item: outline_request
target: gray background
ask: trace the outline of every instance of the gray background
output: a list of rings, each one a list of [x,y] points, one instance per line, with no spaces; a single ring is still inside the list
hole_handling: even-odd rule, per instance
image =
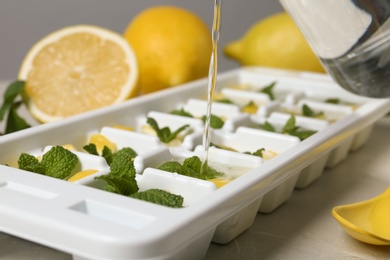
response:
[[[171,0],[167,1],[147,0],[0,0],[0,80],[12,80],[17,78],[20,65],[28,50],[39,40],[46,35],[65,26],[80,24],[89,24],[104,27],[122,33],[133,17],[147,7],[158,5],[174,5],[185,8],[199,15],[211,28],[213,17],[213,0]],[[269,15],[283,10],[281,6],[277,0],[224,0],[222,6],[222,25],[219,49],[221,54],[224,45],[241,37],[252,24]],[[225,71],[238,66],[238,64],[220,55],[219,71]]]

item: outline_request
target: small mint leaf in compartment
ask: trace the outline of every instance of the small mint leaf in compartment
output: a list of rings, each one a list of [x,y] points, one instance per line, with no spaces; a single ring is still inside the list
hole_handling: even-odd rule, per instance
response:
[[[174,161],[171,161],[163,163],[158,169],[187,176],[200,179],[207,180],[222,176],[224,174],[210,167],[207,167],[207,171],[205,173],[201,172],[203,166],[201,161],[199,157],[195,156],[192,157],[188,158],[183,162],[183,165],[178,162]]]
[[[182,108],[178,110],[174,110],[169,113],[171,114],[181,116],[193,118],[193,115],[189,113]]]
[[[224,121],[219,117],[215,115],[211,114],[210,119],[210,127],[214,129],[221,129],[224,125]],[[202,118],[203,123],[205,123],[207,118],[205,114]]]
[[[214,100],[216,102],[226,104],[236,104],[231,100],[226,98],[223,98]]]
[[[138,186],[135,178],[136,174],[132,158],[128,153],[124,152],[118,154],[114,156],[112,162],[110,166],[110,173],[102,176],[96,177],[96,179],[101,179],[107,182],[108,186],[103,189],[109,191],[119,194],[128,196],[138,191]]]
[[[41,164],[45,167],[45,175],[60,179],[65,179],[70,176],[70,175],[74,170],[76,166],[79,163],[78,156],[61,146],[53,147],[47,152],[42,156]]]
[[[133,149],[129,147],[125,147],[119,150],[115,153],[114,152],[113,157],[117,156],[123,153],[127,154],[129,157],[133,159],[134,158],[138,155],[136,151]]]
[[[329,98],[325,100],[325,103],[336,104],[340,104],[341,103],[340,99],[336,98]]]
[[[271,100],[275,100],[275,97],[273,93],[273,89],[276,84],[276,82],[273,82],[271,83],[267,86],[260,90],[260,92],[268,95],[270,99]]]
[[[302,114],[307,117],[316,117],[324,115],[322,111],[318,112],[316,112],[307,105],[305,104],[303,104],[302,107]]]
[[[260,129],[271,132],[276,132],[276,131],[273,125],[266,121],[264,124],[261,124],[259,125]]]
[[[172,133],[169,127],[160,128],[156,120],[152,118],[148,117],[147,120],[147,122],[152,128],[156,133],[161,142],[166,143],[168,143],[174,139],[182,132],[190,126],[188,125],[184,125],[182,126]]]
[[[168,143],[169,142],[176,138],[179,134],[180,133],[187,129],[190,126],[188,125],[184,125],[182,126],[172,133],[171,134],[168,139]]]
[[[286,133],[289,134],[293,132],[297,129],[296,123],[296,119],[294,115],[291,115],[290,117],[285,124],[282,129],[282,133]]]
[[[298,137],[301,141],[304,140],[313,135],[316,133],[317,133],[317,131],[311,130],[296,129],[295,131],[289,133],[290,135]]]
[[[106,161],[108,165],[112,165],[111,164],[113,160],[113,156],[114,156],[111,149],[106,146],[104,146],[102,152],[102,156]]]
[[[97,150],[96,144],[92,143],[88,143],[90,144],[83,146],[83,149],[89,153],[90,154],[95,155],[99,155],[98,151]]]
[[[166,191],[159,189],[151,189],[144,191],[135,193],[131,195],[130,196],[130,197],[157,204],[174,208],[179,208],[183,207],[183,203],[184,199],[182,196],[170,193]]]
[[[118,176],[107,174],[109,175],[105,175],[97,177],[97,179],[101,179],[107,182],[108,185],[103,188],[104,190],[108,191],[122,195],[128,196],[138,191],[138,186],[135,180],[126,178],[125,176]]]
[[[224,173],[220,172],[213,168],[208,166],[207,168],[207,172],[201,174],[201,178],[200,179],[208,180],[218,178],[216,177],[220,177],[224,175]]]
[[[262,148],[260,149],[259,149],[254,152],[244,152],[244,154],[247,154],[257,156],[263,158],[263,153],[265,150],[266,149]]]
[[[19,158],[18,161],[18,165],[19,169],[28,171],[36,173],[45,175],[45,169],[43,165],[41,164],[37,158],[33,156],[26,153],[22,153]]]
[[[191,169],[196,172],[200,173],[202,165],[202,163],[198,156],[193,156],[189,158],[184,159],[183,166],[187,168]]]
[[[187,168],[183,167],[179,162],[173,161],[164,162],[164,163],[158,167],[158,169],[169,172],[173,173],[177,173],[182,175],[189,176],[190,174],[190,173]]]

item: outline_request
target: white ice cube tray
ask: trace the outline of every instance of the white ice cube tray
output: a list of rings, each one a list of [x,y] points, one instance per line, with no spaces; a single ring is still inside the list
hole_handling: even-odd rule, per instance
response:
[[[349,152],[360,148],[367,141],[374,123],[390,110],[390,100],[370,99],[353,95],[340,88],[327,76],[316,74],[261,68],[248,67],[219,74],[216,91],[233,101],[234,105],[213,103],[213,114],[224,117],[225,124],[222,129],[211,131],[212,142],[235,149],[235,152],[213,147],[209,150],[209,162],[227,165],[246,167],[247,171],[223,187],[217,188],[214,183],[155,169],[164,161],[175,160],[181,161],[190,156],[202,154],[203,123],[200,118],[206,113],[207,78],[153,94],[132,99],[124,103],[72,117],[59,122],[36,126],[30,129],[0,137],[0,163],[10,166],[0,165],[0,230],[72,254],[75,259],[202,259],[210,243],[227,243],[251,226],[257,213],[270,213],[287,201],[293,194],[295,188],[306,188],[320,177],[325,167],[333,167],[347,158]],[[116,144],[118,148],[131,147],[139,154],[134,160],[140,190],[159,188],[184,196],[184,207],[179,209],[170,208],[114,194],[101,190],[102,184],[93,177],[109,173],[109,167],[102,158],[88,154],[82,149],[93,133],[100,133]],[[56,179],[17,169],[17,160],[23,151],[37,156],[45,153],[51,146],[72,144],[80,161],[79,170],[94,168],[99,172],[73,183]],[[185,124],[190,124],[190,130],[176,147],[165,145],[153,134],[141,133],[147,117],[153,117],[162,126],[169,126],[174,130]],[[318,132],[304,141],[286,134],[266,132],[258,127],[259,123],[270,122],[279,130],[291,115],[285,112],[296,113],[297,125]],[[306,118],[298,113],[302,103],[308,104],[313,110],[325,112],[325,119]],[[272,150],[278,155],[268,160],[242,153],[247,151],[252,152],[261,148]],[[274,89],[275,101],[256,91],[276,81]],[[249,100],[260,105],[257,113],[250,115],[240,111]],[[193,114],[197,118],[187,118],[168,114],[173,110],[182,108]],[[348,105],[335,105],[324,103],[327,98],[338,98]],[[115,125],[134,127],[134,132],[114,128]],[[236,89],[238,85],[248,87]]]

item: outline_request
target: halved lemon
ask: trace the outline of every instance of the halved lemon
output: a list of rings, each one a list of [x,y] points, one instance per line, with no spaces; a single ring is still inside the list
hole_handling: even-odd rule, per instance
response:
[[[78,25],[61,29],[48,35],[34,45],[30,50],[22,63],[19,73],[19,79],[26,81],[25,93],[29,110],[36,119],[42,122],[50,122],[81,113],[121,102],[137,94],[136,84],[138,76],[138,70],[137,59],[131,46],[120,34],[100,27],[85,25]]]

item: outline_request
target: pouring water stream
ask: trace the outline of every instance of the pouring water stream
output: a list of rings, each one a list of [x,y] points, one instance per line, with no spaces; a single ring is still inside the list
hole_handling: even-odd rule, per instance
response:
[[[210,146],[211,138],[211,131],[210,122],[212,107],[212,103],[215,89],[217,81],[218,59],[218,44],[220,32],[221,19],[221,8],[222,0],[214,0],[214,16],[212,30],[212,50],[210,64],[209,68],[208,83],[208,98],[206,118],[203,136],[203,148],[202,169],[202,173],[207,172],[208,164],[208,151]]]

